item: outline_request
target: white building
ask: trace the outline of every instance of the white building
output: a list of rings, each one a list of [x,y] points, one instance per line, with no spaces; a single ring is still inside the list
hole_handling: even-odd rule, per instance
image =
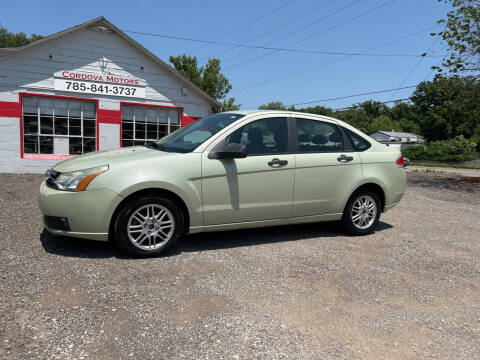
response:
[[[369,136],[377,141],[382,143],[389,144],[393,143],[394,144],[402,144],[406,145],[407,144],[411,145],[426,144],[425,140],[420,136],[415,134],[409,133],[389,131],[377,131]]]
[[[91,151],[109,149],[140,144],[157,139],[181,126],[212,113],[221,110],[221,104],[183,77],[179,73],[105,19],[101,17],[18,48],[0,50],[0,172],[41,173],[60,160]]]

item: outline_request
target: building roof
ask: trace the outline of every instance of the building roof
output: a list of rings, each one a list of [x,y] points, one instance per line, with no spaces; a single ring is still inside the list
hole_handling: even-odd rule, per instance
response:
[[[211,103],[216,110],[220,110],[222,105],[219,101],[215,99],[184,77],[177,71],[129,36],[122,31],[110,22],[105,17],[101,16],[81,24],[53,34],[19,47],[15,48],[0,48],[0,54],[4,54],[8,55],[26,50],[40,45],[62,36],[66,35],[97,25],[101,25],[109,29],[120,36],[122,38],[135,47],[145,55],[150,58],[166,71],[176,78],[195,90],[210,103]]]
[[[381,133],[391,137],[395,137],[406,138],[406,137],[411,138],[413,137],[418,138],[422,138],[420,137],[422,136],[411,133],[400,132],[384,131],[377,131],[376,133]],[[373,135],[374,133],[373,134],[370,135]]]

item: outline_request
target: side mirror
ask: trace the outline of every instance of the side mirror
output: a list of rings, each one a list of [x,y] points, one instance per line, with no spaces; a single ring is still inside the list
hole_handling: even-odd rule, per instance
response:
[[[226,159],[243,158],[247,158],[247,151],[245,146],[241,144],[234,143],[228,144],[222,142],[216,146],[208,155],[208,159]]]

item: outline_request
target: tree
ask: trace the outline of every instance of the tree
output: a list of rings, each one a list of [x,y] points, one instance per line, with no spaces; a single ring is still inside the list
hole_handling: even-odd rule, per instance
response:
[[[220,72],[221,68],[219,59],[209,59],[207,63],[203,69],[203,89],[209,94],[216,99],[220,99],[224,98],[227,93],[231,90],[232,86],[227,78]]]
[[[395,122],[399,127],[399,131],[416,134],[420,134],[421,133],[421,129],[418,123],[415,122],[407,118],[403,118]]]
[[[472,137],[476,128],[480,123],[480,79],[472,77],[465,77],[453,76],[448,78],[442,77],[437,77],[433,81],[423,82],[418,85],[411,98],[414,105],[418,124],[420,125],[421,133],[429,140],[442,140],[451,138],[462,135],[466,138]]]
[[[219,100],[224,98],[226,94],[230,91],[232,87],[228,79],[220,72],[221,68],[219,59],[209,59],[204,67],[199,67],[198,65],[197,58],[183,54],[178,56],[170,56],[169,59],[177,71],[201,89],[214,98]]]
[[[388,115],[388,106],[380,102],[371,100],[368,100],[354,106],[358,107],[370,117],[376,118],[382,115]]]
[[[42,38],[42,36],[37,34],[31,34],[29,38],[24,32],[14,33],[10,32],[4,27],[0,27],[0,48],[11,47],[17,47],[22,46]]]
[[[241,104],[235,104],[235,98],[232,97],[227,100],[226,99],[223,101],[222,108],[223,111],[230,111],[239,110],[241,106]]]
[[[318,115],[331,116],[333,112],[331,108],[329,108],[322,106],[317,106],[300,109],[296,110],[293,106],[291,107],[289,107],[288,110],[295,111],[310,113]]]
[[[476,143],[476,151],[479,152],[480,152],[480,125],[477,125],[475,129],[473,130],[473,134],[471,138],[469,139],[473,142]]]
[[[443,59],[442,65],[448,72],[453,73],[465,72],[478,75],[480,68],[480,0],[437,0],[440,2],[451,3],[453,9],[447,13],[446,19],[439,20],[439,23],[445,23],[445,30],[438,33],[432,33],[432,35],[440,36],[447,44],[449,53],[448,57]],[[434,67],[441,73],[443,69],[440,67]]]
[[[400,131],[400,129],[389,117],[385,115],[381,115],[373,120],[371,124],[369,129],[369,133],[374,133],[374,132],[383,130],[384,131]]]
[[[280,101],[275,101],[267,104],[260,105],[258,108],[260,110],[286,110],[286,106]]]

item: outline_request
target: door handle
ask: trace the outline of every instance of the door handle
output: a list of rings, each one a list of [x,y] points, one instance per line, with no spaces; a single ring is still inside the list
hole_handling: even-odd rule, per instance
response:
[[[353,160],[353,157],[351,156],[347,156],[343,154],[336,159],[340,162],[349,162]]]
[[[288,161],[286,160],[281,160],[277,158],[275,158],[268,162],[268,165],[273,167],[274,166],[283,166],[288,164]]]

